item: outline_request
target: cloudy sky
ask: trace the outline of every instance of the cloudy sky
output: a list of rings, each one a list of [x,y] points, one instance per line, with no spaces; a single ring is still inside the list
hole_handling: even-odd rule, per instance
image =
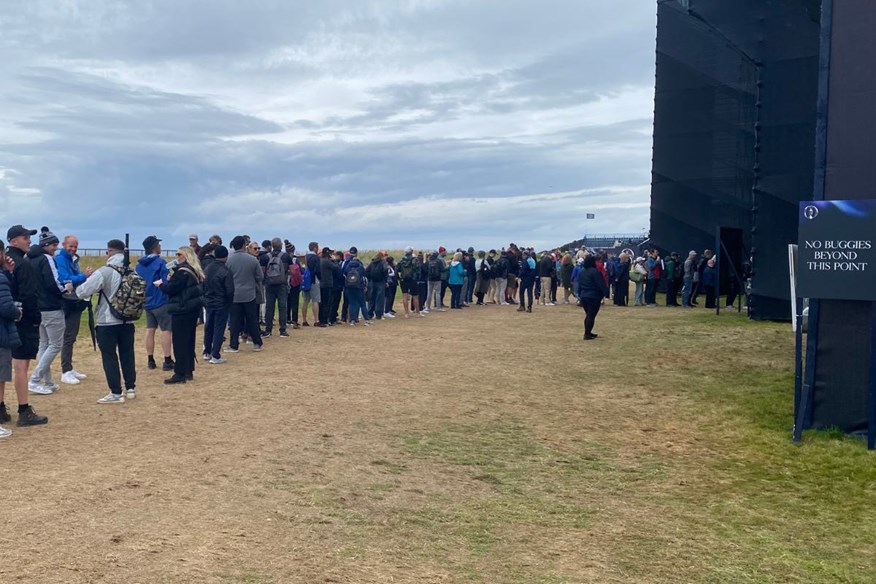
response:
[[[181,244],[189,233],[288,237],[300,247],[313,238],[332,247],[499,246],[512,241],[540,246],[563,243],[584,235],[586,212],[597,214],[587,228],[590,233],[640,232],[647,226],[652,127],[656,4],[647,0],[251,0],[0,0],[0,225],[18,223],[79,235],[84,245],[98,245],[128,230],[136,243],[149,233]]]

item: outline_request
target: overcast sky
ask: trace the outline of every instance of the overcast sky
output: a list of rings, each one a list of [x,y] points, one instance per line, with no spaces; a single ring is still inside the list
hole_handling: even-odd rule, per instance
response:
[[[100,245],[128,230],[136,243],[153,233],[175,246],[195,231],[205,240],[210,233],[288,237],[300,248],[313,239],[330,246],[388,247],[500,246],[512,241],[539,247],[564,243],[584,235],[586,212],[596,213],[588,233],[640,232],[647,227],[651,160],[656,4],[647,0],[319,0],[0,0],[0,238],[12,223],[79,235],[84,245]]]

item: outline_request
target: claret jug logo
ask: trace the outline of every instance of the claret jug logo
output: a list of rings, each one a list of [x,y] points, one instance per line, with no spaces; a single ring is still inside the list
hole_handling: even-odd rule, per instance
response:
[[[819,214],[819,210],[814,205],[809,205],[804,208],[804,215],[808,220],[812,220],[816,218]]]

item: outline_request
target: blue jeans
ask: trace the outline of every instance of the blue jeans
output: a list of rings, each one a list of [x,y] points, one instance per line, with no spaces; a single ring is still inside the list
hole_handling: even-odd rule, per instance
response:
[[[473,301],[475,285],[476,285],[476,277],[470,274],[467,277],[467,287],[465,293],[464,301],[468,303],[472,303]]]
[[[204,352],[217,359],[221,357],[221,350],[225,333],[229,310],[226,306],[219,308],[208,308],[206,318],[204,330]]]
[[[377,282],[371,286],[369,292],[368,319],[375,317],[379,320],[383,317],[385,305],[385,294],[386,290],[385,286],[385,282]]]
[[[682,306],[691,306],[691,297],[693,286],[693,282],[691,277],[683,277],[682,302]]]
[[[457,308],[461,308],[462,304],[461,292],[462,290],[462,284],[450,284],[449,286],[451,290],[451,308],[455,309]]]
[[[360,310],[361,310],[362,316],[367,319],[364,290],[360,288],[347,286],[345,289],[345,297],[349,303],[349,311],[348,318],[350,322],[358,322]]]

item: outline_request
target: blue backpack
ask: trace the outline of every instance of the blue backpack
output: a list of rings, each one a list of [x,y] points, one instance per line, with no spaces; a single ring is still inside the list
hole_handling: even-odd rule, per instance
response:
[[[305,292],[310,291],[312,287],[312,280],[311,273],[308,267],[305,266],[302,276],[301,290]]]

